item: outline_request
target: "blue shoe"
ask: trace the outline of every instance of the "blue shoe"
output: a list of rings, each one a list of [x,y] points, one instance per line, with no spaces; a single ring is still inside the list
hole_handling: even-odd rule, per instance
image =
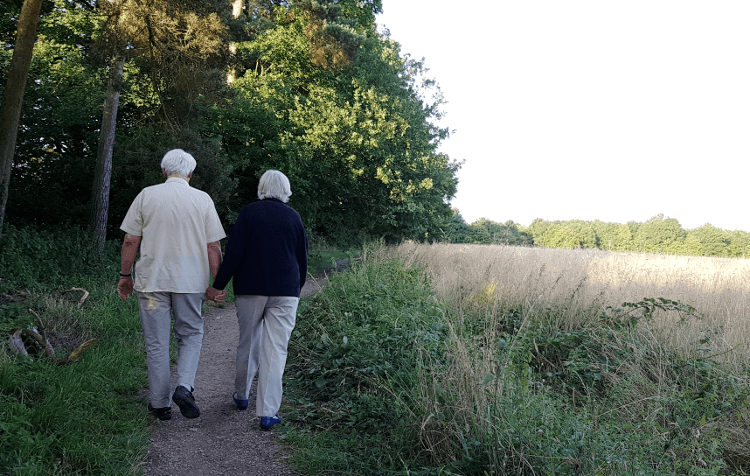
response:
[[[233,399],[235,404],[236,404],[238,410],[246,410],[248,407],[249,399],[238,399],[237,396],[236,391],[233,395]]]
[[[182,415],[187,418],[195,418],[199,417],[200,413],[199,409],[195,403],[195,401],[192,392],[183,386],[178,386],[173,395],[172,399],[178,406]]]
[[[267,430],[271,429],[271,427],[280,422],[281,422],[282,418],[280,416],[276,415],[272,417],[261,417],[260,426],[261,430]]]

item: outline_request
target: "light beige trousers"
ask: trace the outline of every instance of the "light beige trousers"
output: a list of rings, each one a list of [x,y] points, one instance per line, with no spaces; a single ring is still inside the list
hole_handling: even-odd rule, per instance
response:
[[[282,380],[287,357],[288,343],[296,322],[296,313],[299,302],[298,297],[285,297],[241,295],[236,297],[236,304],[239,327],[239,341],[236,358],[236,376],[235,389],[238,399],[248,399],[251,385],[256,373],[258,374],[258,388],[256,400],[256,412],[258,416],[275,416],[280,407],[283,393]]]
[[[171,394],[173,390],[171,380],[169,351],[170,343],[170,331],[173,315],[175,320],[173,328],[178,348],[177,373],[177,386],[183,386],[192,391],[201,351],[204,331],[204,321],[201,315],[203,293],[138,292],[139,309],[146,347],[150,397],[150,403],[155,408],[171,407]]]

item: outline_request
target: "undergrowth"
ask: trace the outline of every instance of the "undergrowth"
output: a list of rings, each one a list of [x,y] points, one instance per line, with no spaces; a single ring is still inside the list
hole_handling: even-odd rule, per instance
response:
[[[702,319],[697,309],[658,296],[604,309],[594,302],[573,325],[560,325],[560,302],[542,306],[509,305],[485,290],[453,300],[436,297],[424,272],[394,259],[381,260],[364,257],[346,273],[332,277],[324,289],[301,304],[287,365],[284,433],[295,448],[294,464],[303,474],[518,475],[700,475],[747,474],[750,468],[748,416],[748,376],[729,373],[710,354],[679,355],[660,344],[653,313],[675,314],[675,327]]]

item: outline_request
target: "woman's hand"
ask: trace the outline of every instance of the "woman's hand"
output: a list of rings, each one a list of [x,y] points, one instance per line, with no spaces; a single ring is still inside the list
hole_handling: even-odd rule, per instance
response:
[[[218,304],[222,304],[226,297],[226,290],[222,290],[220,291],[212,287],[208,287],[206,291],[206,296],[204,301],[212,300]]]

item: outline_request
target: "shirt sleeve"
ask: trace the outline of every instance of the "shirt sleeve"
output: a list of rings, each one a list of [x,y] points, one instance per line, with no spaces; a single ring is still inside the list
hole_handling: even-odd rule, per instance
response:
[[[138,236],[142,236],[143,226],[144,226],[143,217],[141,211],[141,207],[144,191],[142,190],[136,197],[132,203],[121,225],[120,229],[131,235]]]
[[[213,201],[210,197],[208,197],[209,203],[208,212],[206,218],[206,235],[207,243],[210,243],[218,241],[226,237],[226,234],[220,220]]]

